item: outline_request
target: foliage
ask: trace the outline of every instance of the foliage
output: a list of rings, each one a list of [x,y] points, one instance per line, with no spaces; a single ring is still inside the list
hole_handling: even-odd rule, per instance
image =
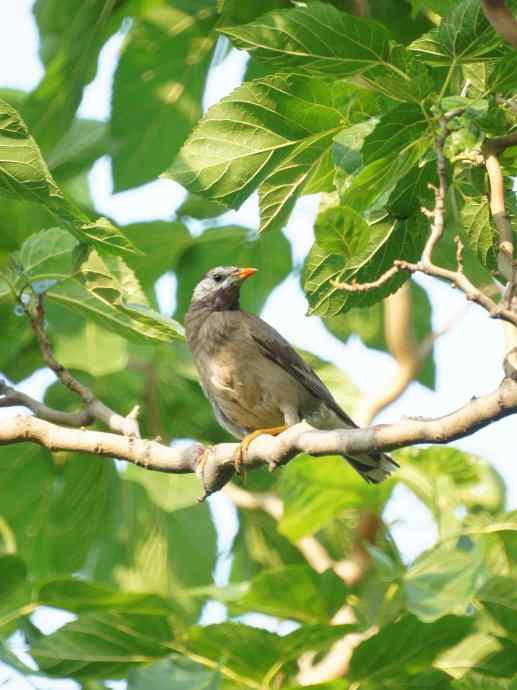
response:
[[[478,286],[495,274],[498,237],[486,198],[487,180],[471,160],[486,138],[508,133],[517,123],[510,99],[517,86],[516,57],[486,22],[477,0],[370,0],[371,18],[354,17],[354,2],[266,0],[123,0],[82,3],[39,0],[34,5],[45,77],[32,93],[0,91],[0,320],[4,335],[0,348],[0,372],[13,381],[23,380],[43,365],[29,323],[18,314],[43,294],[47,326],[56,356],[104,402],[124,415],[139,402],[143,436],[216,442],[226,439],[201,394],[180,326],[198,275],[214,264],[259,265],[254,289],[243,296],[243,306],[258,313],[274,288],[294,270],[289,243],[281,232],[301,195],[322,193],[314,243],[300,272],[311,315],[319,315],[330,332],[343,341],[356,332],[367,346],[387,351],[382,301],[409,278],[403,271],[368,293],[339,291],[334,281],[374,282],[397,259],[418,260],[429,231],[421,208],[432,204],[430,185],[437,184],[435,139],[440,115],[459,107],[447,145],[449,227],[437,252],[446,266],[455,259],[454,234],[463,238],[465,270]],[[230,584],[217,588],[213,575],[218,556],[216,531],[209,507],[195,503],[199,488],[195,476],[162,476],[97,457],[48,452],[33,445],[2,447],[0,470],[0,659],[11,668],[32,675],[10,648],[14,632],[23,637],[43,677],[75,679],[86,689],[105,688],[104,681],[123,677],[129,690],[224,690],[299,687],[297,659],[307,651],[324,655],[336,641],[354,632],[365,636],[352,655],[347,677],[313,686],[322,690],[412,688],[464,690],[517,687],[517,514],[505,512],[505,487],[498,473],[479,457],[450,448],[400,451],[401,471],[381,487],[365,485],[338,457],[296,459],[277,477],[259,471],[247,478],[246,489],[280,496],[284,513],[278,522],[265,512],[239,508]],[[111,154],[115,190],[129,190],[163,175],[180,183],[190,192],[174,219],[119,226],[95,211],[86,178],[96,159]],[[437,528],[437,544],[406,564],[385,524],[361,546],[356,535],[365,513],[380,515],[400,484],[425,504]],[[122,26],[128,29],[114,78],[110,122],[81,119],[76,113],[85,87],[94,77],[101,47]],[[202,115],[206,77],[232,46],[249,52],[246,81]],[[369,566],[360,581],[345,584],[335,571],[317,572],[301,547],[306,539],[318,539],[337,563],[361,551]],[[306,353],[343,405],[352,413],[358,394],[341,371]],[[412,325],[419,343],[431,332],[431,306],[424,288],[412,284]],[[261,231],[232,224],[224,214],[258,191]],[[75,620],[46,635],[29,616],[42,605],[72,613]],[[174,315],[160,314],[155,288],[158,280],[172,271],[177,281]],[[294,623],[288,635],[257,628],[237,617],[256,612]],[[54,382],[45,393],[45,403],[68,412],[79,404],[71,392]],[[202,612],[211,599],[226,603],[229,620],[204,626]],[[418,375],[424,386],[434,387],[433,352]],[[517,175],[516,156],[511,149],[501,158],[506,175]],[[333,617],[346,604],[355,623],[334,626]]]

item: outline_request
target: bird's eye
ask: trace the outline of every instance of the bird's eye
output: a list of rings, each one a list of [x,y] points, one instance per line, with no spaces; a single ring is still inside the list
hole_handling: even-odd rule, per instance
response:
[[[213,279],[216,283],[220,283],[223,279],[223,275],[221,273],[217,273],[213,275]]]

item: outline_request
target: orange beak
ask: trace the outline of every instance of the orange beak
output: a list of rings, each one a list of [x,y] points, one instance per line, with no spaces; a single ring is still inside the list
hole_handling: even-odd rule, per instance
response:
[[[239,271],[238,276],[241,281],[248,279],[256,273],[258,269],[250,267],[248,268],[241,268]]]

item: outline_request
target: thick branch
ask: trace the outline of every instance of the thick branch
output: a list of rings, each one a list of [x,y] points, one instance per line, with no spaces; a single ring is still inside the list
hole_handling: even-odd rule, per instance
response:
[[[391,450],[411,445],[427,443],[444,444],[469,435],[495,421],[517,412],[517,383],[506,378],[499,388],[490,394],[470,401],[463,407],[443,417],[436,419],[407,418],[391,425],[380,425],[363,429],[315,430],[305,422],[295,425],[276,437],[262,435],[250,443],[244,463],[249,469],[266,463],[272,469],[284,464],[301,452],[316,456],[335,454],[345,455]],[[151,470],[173,473],[197,472],[203,481],[205,498],[225,485],[234,473],[234,458],[237,443],[223,443],[205,450],[200,444],[179,448],[169,447],[153,441],[103,432],[62,427],[31,416],[18,415],[0,422],[0,445],[24,442],[32,442],[54,451],[65,450],[123,459]]]
[[[513,47],[517,49],[517,21],[507,6],[505,0],[481,0],[481,4],[485,15],[487,19],[492,25],[496,32]]]

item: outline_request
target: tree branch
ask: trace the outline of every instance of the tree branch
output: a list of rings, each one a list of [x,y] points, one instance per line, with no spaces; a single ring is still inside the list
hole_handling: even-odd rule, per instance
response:
[[[69,413],[56,410],[45,405],[27,395],[8,386],[5,381],[0,380],[0,407],[4,407],[23,406],[31,410],[39,418],[46,420],[55,424],[73,427],[80,427],[87,426],[95,420],[86,408],[76,413]]]
[[[56,375],[62,384],[81,398],[85,407],[85,417],[90,419],[90,423],[95,419],[103,423],[114,432],[130,436],[140,437],[139,427],[137,420],[138,408],[135,408],[125,417],[116,413],[95,397],[92,391],[75,378],[66,368],[57,361],[53,353],[51,345],[45,329],[45,314],[42,294],[38,294],[35,310],[31,311],[28,306],[21,302],[20,303],[28,317],[39,344],[45,362]],[[37,415],[49,420],[48,412],[50,408],[46,408],[46,414]],[[34,411],[33,407],[27,405]]]
[[[457,266],[455,271],[433,264],[433,255],[435,247],[442,238],[445,227],[445,199],[447,190],[446,177],[446,161],[444,151],[445,142],[449,133],[448,123],[452,118],[462,114],[465,109],[459,108],[450,111],[441,117],[436,143],[437,161],[437,172],[440,186],[435,190],[435,207],[433,212],[423,208],[422,211],[431,221],[430,235],[424,247],[420,261],[416,263],[396,259],[390,268],[373,282],[360,284],[355,282],[347,283],[331,281],[333,285],[339,289],[354,292],[361,292],[381,287],[400,271],[407,271],[412,274],[419,272],[448,281],[463,292],[468,300],[476,303],[487,311],[492,318],[500,319],[517,327],[517,312],[512,309],[505,300],[498,304],[474,285],[464,273],[463,260],[463,248],[460,238],[456,237],[457,250],[456,254]],[[508,272],[508,264],[510,251],[509,247],[512,237],[508,219],[504,210],[504,196],[502,196],[502,175],[499,163],[495,154],[502,151],[506,148],[517,144],[517,131],[506,136],[492,139],[485,144],[484,150],[491,183],[491,206],[502,237],[499,256],[505,256],[498,261],[504,268],[506,273],[510,272],[512,285],[516,267],[511,260],[512,269]],[[513,286],[509,289],[513,296]],[[513,242],[511,252],[513,258]]]
[[[338,454],[342,456],[392,450],[406,446],[427,443],[444,444],[469,435],[495,421],[517,412],[517,383],[507,377],[494,392],[479,398],[474,398],[461,408],[443,417],[435,419],[407,418],[391,425],[378,425],[367,428],[320,431],[303,422],[291,427],[277,437],[262,435],[250,443],[244,462],[248,469],[267,464],[272,470],[284,464],[301,452],[316,456]],[[52,451],[73,451],[123,459],[151,470],[173,473],[196,472],[203,482],[204,490],[203,499],[224,486],[234,474],[234,458],[238,443],[222,443],[206,449],[198,442],[183,448],[169,447],[155,441],[91,430],[66,428],[32,416],[18,415],[0,422],[0,445],[32,441]]]
[[[496,32],[513,47],[517,49],[517,21],[507,6],[505,0],[481,0],[481,5],[487,19],[492,25]]]

